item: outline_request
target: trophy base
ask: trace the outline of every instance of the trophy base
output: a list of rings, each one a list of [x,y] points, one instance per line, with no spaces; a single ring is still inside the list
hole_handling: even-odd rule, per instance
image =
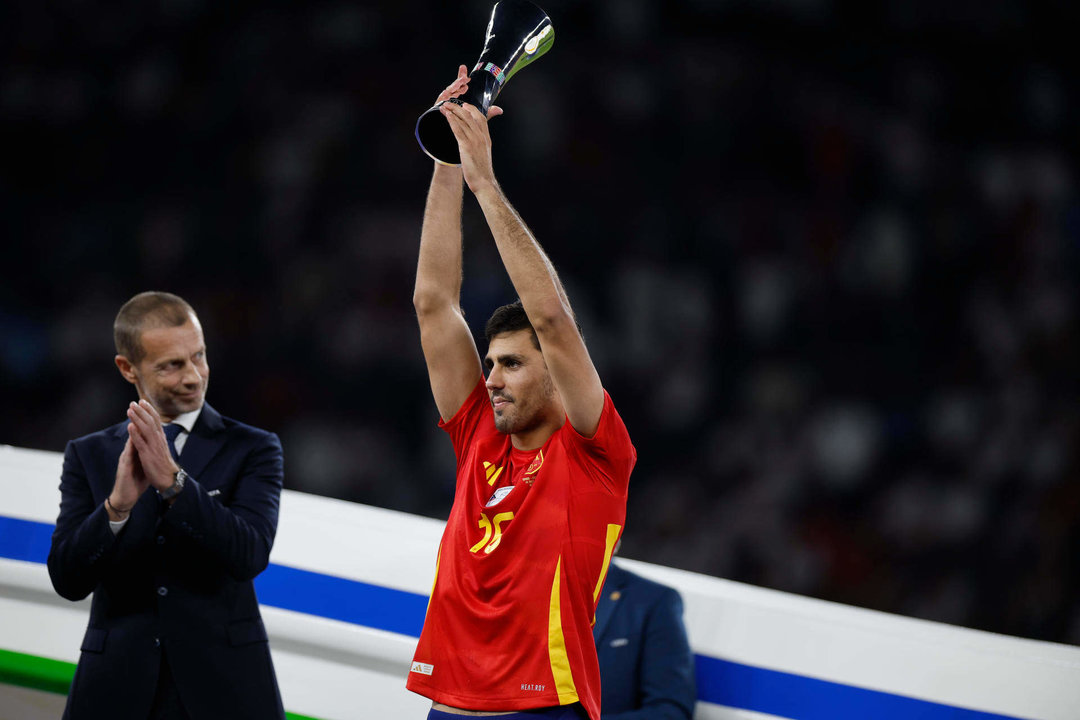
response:
[[[416,125],[415,136],[424,153],[440,164],[451,166],[460,166],[460,156],[457,141],[448,122],[442,115],[439,109],[441,102],[428,110],[419,117]]]

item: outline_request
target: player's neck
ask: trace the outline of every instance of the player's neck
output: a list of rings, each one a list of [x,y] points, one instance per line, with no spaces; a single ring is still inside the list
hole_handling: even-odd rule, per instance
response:
[[[565,415],[559,423],[552,421],[543,423],[527,431],[511,434],[511,443],[514,449],[525,451],[536,450],[542,447],[554,433],[554,432],[560,428],[565,421]]]

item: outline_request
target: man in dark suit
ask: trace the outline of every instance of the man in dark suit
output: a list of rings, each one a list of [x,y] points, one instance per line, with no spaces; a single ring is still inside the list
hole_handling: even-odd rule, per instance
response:
[[[683,620],[683,603],[677,590],[631,573],[612,561],[598,604],[594,632],[601,673],[602,691],[602,720],[689,720],[693,715],[696,696],[694,662]]]
[[[67,599],[80,600],[93,592],[90,618],[64,716],[68,720],[180,720],[285,718],[252,580],[266,567],[276,530],[283,475],[282,448],[276,435],[224,417],[204,402],[210,374],[201,326],[191,306],[174,294],[151,292],[137,295],[122,307],[114,324],[117,369],[138,391],[140,402],[129,404],[125,421],[67,444],[61,482],[61,506],[47,566],[56,592]]]

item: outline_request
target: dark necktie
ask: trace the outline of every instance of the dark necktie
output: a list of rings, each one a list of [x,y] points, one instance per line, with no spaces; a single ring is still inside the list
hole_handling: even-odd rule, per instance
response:
[[[183,429],[179,424],[173,423],[164,425],[163,429],[168,442],[169,449],[174,459],[179,463],[179,454],[175,445],[175,440]]]

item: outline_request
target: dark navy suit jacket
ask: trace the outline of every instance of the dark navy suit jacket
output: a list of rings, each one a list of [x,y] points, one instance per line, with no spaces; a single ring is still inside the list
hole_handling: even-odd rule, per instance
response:
[[[602,690],[601,714],[604,720],[687,720],[693,716],[696,695],[693,654],[689,646],[683,618],[683,605],[680,595],[673,588],[648,580],[621,568],[614,561],[610,566],[597,609],[594,631],[601,674]]]
[[[47,563],[55,591],[67,599],[80,600],[93,593],[90,617],[65,714],[66,719],[146,720],[155,691],[163,650],[187,714],[194,719],[283,718],[284,713],[252,581],[267,565],[276,530],[284,462],[280,442],[274,434],[225,418],[205,404],[179,458],[191,478],[170,508],[151,487],[139,499],[120,533],[113,535],[103,503],[113,487],[119,457],[127,438],[126,422],[70,442],[66,448],[61,483],[61,507]]]

